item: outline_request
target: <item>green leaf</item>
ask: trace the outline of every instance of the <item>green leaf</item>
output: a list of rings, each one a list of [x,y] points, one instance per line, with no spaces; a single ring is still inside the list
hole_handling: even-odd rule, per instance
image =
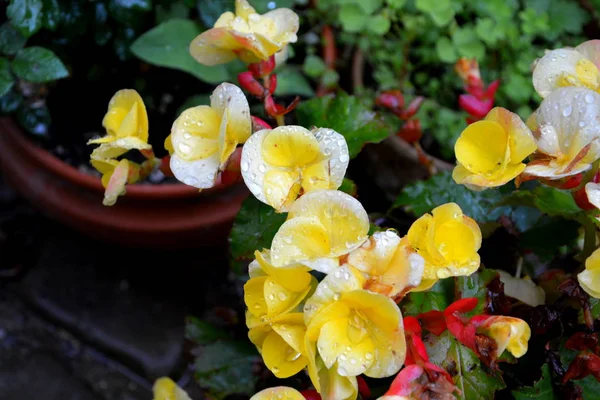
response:
[[[395,10],[399,10],[403,8],[407,1],[408,0],[386,0],[386,2],[390,8],[394,9]]]
[[[578,207],[570,193],[570,192],[546,186],[539,186],[531,190],[519,190],[512,193],[503,200],[503,204],[525,205],[535,207],[544,213],[550,216],[559,216],[573,218],[577,217],[581,213],[581,209]]]
[[[195,363],[195,377],[200,386],[206,389],[214,396],[221,398],[234,393],[254,393],[254,387],[257,381],[258,377],[253,374],[253,365],[261,360],[255,348],[248,343],[244,342],[232,342],[218,341],[201,348]]]
[[[366,28],[371,32],[378,35],[382,35],[386,34],[389,30],[391,25],[390,19],[384,15],[380,14],[379,15],[375,15],[368,18]]]
[[[186,338],[200,345],[210,344],[218,340],[227,338],[231,335],[229,333],[206,322],[195,317],[189,316],[186,320],[185,334]]]
[[[453,279],[441,279],[431,289],[421,292],[410,292],[402,302],[401,306],[403,314],[413,316],[433,310],[442,311],[450,305],[454,300],[454,291],[455,285]]]
[[[0,26],[0,53],[8,55],[12,55],[16,53],[23,48],[27,40],[19,31],[15,30],[9,22],[6,22]]]
[[[41,0],[12,0],[6,10],[7,16],[13,26],[26,38],[30,37],[38,31],[42,26],[42,13],[43,5]]]
[[[339,19],[343,27],[344,31],[349,32],[358,32],[362,31],[365,27],[367,22],[367,16],[363,8],[356,4],[349,3],[342,5],[339,11]]]
[[[143,19],[142,17],[144,12],[152,11],[152,0],[108,0],[108,8],[112,17],[124,25],[128,27],[134,26],[139,27]]]
[[[436,207],[449,202],[455,202],[460,206],[464,214],[474,219],[481,224],[482,223],[494,221],[508,211],[506,207],[493,208],[503,198],[503,194],[497,189],[490,189],[482,191],[472,191],[462,185],[456,184],[453,180],[450,171],[445,171],[425,180],[415,182],[406,186],[394,204],[402,207],[416,216],[420,216]]]
[[[547,363],[542,366],[542,377],[531,387],[524,387],[517,390],[513,390],[512,393],[516,400],[525,400],[529,399],[544,400],[558,400],[559,398],[553,389],[550,369]]]
[[[490,18],[478,18],[475,29],[477,36],[487,44],[492,45],[496,44],[500,40],[504,38],[504,32],[500,29],[498,24],[494,20]]]
[[[357,186],[354,181],[351,180],[347,178],[344,178],[342,184],[338,190],[344,192],[353,196],[356,196],[357,192]]]
[[[23,101],[23,96],[19,93],[18,93],[13,90],[7,93],[3,96],[0,96],[0,114],[5,115],[11,114],[17,110]]]
[[[579,235],[580,224],[576,221],[572,220],[565,220],[565,218],[544,216],[530,229],[520,235],[518,244],[522,248],[533,252],[547,260],[551,259],[557,255],[559,249],[564,246],[571,248],[575,248],[577,239]]]
[[[308,55],[304,61],[303,68],[303,72],[308,76],[313,78],[317,78],[321,76],[325,71],[327,67],[323,60],[319,56],[313,55]]]
[[[250,0],[251,4],[259,14],[263,14],[269,11],[279,8],[289,8],[293,7],[295,0]],[[203,2],[205,0],[199,0]]]
[[[436,45],[436,52],[440,60],[447,63],[455,63],[458,59],[458,55],[455,49],[453,44],[449,38],[443,36],[437,40]]]
[[[552,7],[548,7],[550,30],[558,35],[564,32],[572,34],[580,34],[583,28],[589,20],[591,16],[591,14],[583,9],[575,2],[560,0],[552,0]]]
[[[494,398],[494,393],[498,390],[503,389],[505,385],[500,375],[492,375],[483,370],[480,361],[474,352],[461,344],[446,330],[443,334],[437,337],[431,333],[425,341],[431,362],[440,366],[448,371],[452,377],[455,384],[461,393],[456,395],[457,399],[472,400],[488,400]]]
[[[454,17],[455,13],[450,0],[416,0],[415,5],[417,9],[426,13],[431,17],[434,22],[438,27],[442,27],[447,25]]]
[[[253,196],[249,196],[242,205],[240,210],[235,219],[229,238],[232,257],[236,260],[250,260],[254,259],[254,251],[266,248],[270,248],[272,240],[279,228],[286,221],[286,214],[277,214],[274,209],[258,200]]]
[[[11,75],[10,61],[5,58],[0,57],[0,96],[3,96],[8,93],[14,84],[14,80],[12,74]]]
[[[156,23],[159,24],[168,20],[176,18],[185,19],[189,18],[190,12],[190,8],[182,1],[177,1],[173,3],[165,5],[158,4],[155,9],[156,17]]]
[[[479,301],[476,307],[471,314],[476,315],[484,313],[484,311],[488,298],[488,294],[487,285],[494,279],[499,276],[495,270],[491,269],[482,268],[468,276],[460,276],[456,278],[456,285],[455,292],[457,296],[457,300],[459,299],[473,297],[477,298]]]
[[[197,0],[197,8],[201,21],[206,28],[212,28],[219,17],[225,12],[229,11],[233,12],[235,8],[235,0]]]
[[[478,37],[474,29],[470,27],[463,27],[455,30],[452,36],[452,41],[460,56],[471,58],[476,58],[481,61],[485,54],[485,47]]]
[[[276,71],[277,75],[277,86],[275,92],[276,95],[298,95],[307,97],[311,97],[315,94],[310,84],[302,73],[297,69],[288,65],[284,65]]]
[[[58,27],[60,23],[62,18],[62,14],[60,5],[58,0],[43,0],[42,26],[47,29],[51,31],[55,31]]]
[[[67,77],[69,74],[66,68],[59,58],[50,50],[42,47],[32,46],[19,51],[12,63],[12,67],[15,74],[20,78],[28,82],[39,83],[47,82]]]
[[[130,48],[134,55],[143,60],[154,65],[176,69],[187,72],[208,83],[217,84],[230,79],[228,69],[221,66],[204,66],[193,59],[189,52],[190,42],[202,31],[199,25],[192,21],[184,19],[170,19],[140,36]]]
[[[298,124],[307,127],[314,126],[331,128],[344,136],[347,142],[351,159],[355,157],[366,143],[378,143],[389,136],[390,128],[385,122],[382,117],[368,108],[356,97],[340,92],[336,97],[328,96],[317,98],[302,102],[297,107]]]

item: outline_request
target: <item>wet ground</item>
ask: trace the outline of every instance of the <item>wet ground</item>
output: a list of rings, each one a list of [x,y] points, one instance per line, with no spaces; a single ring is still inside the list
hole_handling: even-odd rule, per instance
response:
[[[188,354],[190,345],[184,338],[185,318],[188,314],[205,318],[229,303],[237,303],[235,288],[227,279],[227,247],[171,252],[132,250],[96,241],[46,218],[23,200],[0,178],[0,400],[42,399],[47,400],[147,400],[152,398],[151,389],[153,381],[159,376],[170,376],[186,389],[194,399],[203,399],[201,391],[194,381]]]

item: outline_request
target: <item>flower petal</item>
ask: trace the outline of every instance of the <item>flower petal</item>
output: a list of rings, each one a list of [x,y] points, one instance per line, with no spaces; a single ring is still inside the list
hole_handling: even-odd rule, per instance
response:
[[[533,84],[535,89],[540,96],[544,98],[560,87],[570,85],[582,85],[577,78],[576,64],[579,62],[586,59],[584,55],[575,49],[566,49],[561,49],[553,50],[544,55],[537,63],[533,71]]]
[[[513,113],[502,107],[494,107],[487,115],[485,119],[489,121],[493,121],[501,125],[506,132],[508,132],[510,153],[510,163],[513,164],[521,163],[525,158],[534,152],[537,148],[533,135],[527,126],[517,114]]]
[[[248,101],[242,90],[238,86],[228,83],[221,83],[213,92],[211,96],[211,107],[220,115],[227,114],[226,141],[231,143],[240,144],[245,143],[252,133],[252,124]]]
[[[582,54],[585,58],[589,60],[593,63],[598,67],[600,67],[600,40],[596,39],[592,39],[582,43],[575,48],[575,50]]]
[[[289,387],[280,386],[276,387],[265,389],[251,397],[250,400],[305,400],[301,393],[296,390]]]
[[[104,195],[103,205],[107,206],[111,206],[115,204],[119,196],[124,195],[126,191],[125,186],[128,180],[129,174],[129,161],[126,159],[122,159],[115,167],[106,185],[106,189]]]
[[[142,99],[136,91],[131,89],[124,89],[115,93],[109,102],[108,111],[103,120],[103,125],[106,129],[109,135],[119,137],[134,136],[145,142],[148,140],[148,119],[146,109]]]
[[[506,155],[508,148],[508,134],[498,122],[483,120],[471,124],[462,132],[455,145],[456,160],[468,170],[477,174],[491,173],[498,169],[505,163]]]
[[[201,64],[211,66],[228,63],[237,57],[234,51],[241,47],[235,39],[230,33],[227,28],[221,27],[217,27],[205,31],[192,40],[190,47],[190,53],[193,58]]]
[[[152,388],[153,392],[153,400],[192,400],[187,393],[177,385],[174,381],[167,377],[163,377],[156,380]]]
[[[299,16],[293,11],[286,8],[280,8],[267,12],[262,16],[271,19],[274,23],[274,28],[273,37],[276,42],[281,43],[294,43],[298,40],[296,34],[299,28]]]
[[[577,275],[578,280],[582,288],[591,296],[597,299],[600,299],[600,269],[586,269]]]
[[[272,266],[270,259],[270,252],[265,249],[262,253],[257,251],[255,253],[256,261],[264,272],[273,278],[278,283],[291,291],[299,292],[304,291],[306,287],[310,285],[312,277],[308,272],[310,268],[299,264],[290,265],[277,268]]]
[[[294,375],[303,369],[307,363],[307,358],[294,349],[276,332],[273,331],[268,334],[263,343],[262,348],[262,357],[268,369],[272,371],[275,376],[281,379],[287,378]]]
[[[213,155],[219,151],[219,147],[218,138],[221,119],[217,111],[208,106],[203,105],[187,109],[174,121],[171,132],[171,140],[175,155],[181,159],[187,161],[192,161],[207,158]]]
[[[590,182],[585,185],[585,191],[588,201],[594,206],[599,209],[600,209],[600,184],[592,182]]]
[[[202,189],[210,188],[214,186],[219,168],[219,158],[217,152],[210,157],[193,161],[186,161],[180,158],[177,154],[173,154],[170,159],[170,168],[176,178],[180,181],[187,185]]]
[[[342,184],[349,162],[349,153],[347,143],[343,135],[331,129],[325,128],[317,128],[313,132],[320,146],[320,152],[328,159],[329,183],[330,181],[329,189],[338,189]]]

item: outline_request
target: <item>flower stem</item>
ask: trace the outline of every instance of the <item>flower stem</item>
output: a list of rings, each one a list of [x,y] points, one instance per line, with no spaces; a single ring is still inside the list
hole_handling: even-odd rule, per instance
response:
[[[278,126],[285,126],[285,120],[284,115],[276,115],[275,118]]]
[[[581,253],[581,261],[583,262],[593,253],[596,248],[597,234],[597,230],[595,224],[591,220],[587,219],[583,221],[584,233],[584,244],[583,249]]]

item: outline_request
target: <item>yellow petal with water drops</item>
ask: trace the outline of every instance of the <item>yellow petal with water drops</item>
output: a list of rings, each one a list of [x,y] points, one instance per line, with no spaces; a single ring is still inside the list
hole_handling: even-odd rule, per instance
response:
[[[518,318],[503,316],[490,316],[482,325],[477,328],[477,332],[491,337],[497,344],[496,356],[500,356],[506,349],[514,356],[518,358],[524,355],[528,349],[528,342],[531,336],[531,331],[529,325],[524,321]]]
[[[130,150],[148,150],[152,148],[149,144],[136,137],[124,137],[122,138],[118,138],[109,142],[103,143],[92,151],[90,158],[102,160],[107,159],[114,159],[124,154]]]
[[[268,204],[277,210],[283,211],[288,209],[298,196],[301,189],[300,176],[297,171],[288,170],[270,169],[264,175],[264,186],[263,190]]]
[[[422,279],[419,285],[411,290],[411,292],[419,292],[426,291],[432,288],[438,281],[438,279],[424,279],[426,278]]]
[[[254,395],[249,400],[305,400],[304,396],[294,389],[289,387],[281,386],[265,389]]]
[[[181,160],[190,161],[206,158],[216,153],[219,149],[218,137],[221,118],[215,110],[208,106],[197,106],[185,110],[174,122],[171,131],[171,140],[174,152]]]
[[[268,314],[268,308],[264,294],[264,287],[268,277],[256,277],[248,280],[244,286],[244,300],[249,312],[255,316],[260,318]]]
[[[393,298],[397,302],[406,294],[408,289],[420,286],[424,270],[424,259],[409,246],[402,244],[398,246],[388,269],[381,275],[380,280],[381,284],[390,286],[392,289],[388,296]]]
[[[251,14],[256,14],[256,11],[250,4],[247,0],[236,0],[235,5],[235,15],[247,20]]]
[[[520,163],[537,149],[537,146],[530,130],[517,114],[513,113],[506,109],[501,107],[495,107],[489,112],[485,118],[486,120],[495,122],[502,126],[504,130],[508,133],[510,153],[510,163],[515,164]]]
[[[293,204],[288,214],[288,222],[300,217],[315,218],[326,230],[330,247],[328,255],[323,253],[322,257],[337,257],[348,253],[362,244],[368,238],[369,222],[368,215],[359,201],[347,194],[336,190],[318,190],[304,195]]]
[[[347,143],[345,137],[339,133],[331,129],[325,128],[318,128],[311,130],[318,142],[320,147],[320,158],[324,159],[316,162],[324,162],[326,166],[324,168],[327,172],[329,185],[328,189],[338,189],[342,184],[350,159]],[[304,190],[306,192],[313,190],[305,185]],[[314,172],[309,173],[309,176],[313,174],[317,176],[322,176]]]
[[[262,252],[256,251],[254,253],[256,260],[263,271],[278,283],[287,289],[291,291],[299,292],[305,290],[306,287],[310,285],[312,278],[308,267],[299,264],[295,264],[283,267],[273,267],[270,260],[270,253],[267,249]]]
[[[582,43],[578,45],[575,49],[583,55],[586,59],[590,61],[597,66],[600,67],[600,40],[596,39],[592,39]]]
[[[191,161],[182,160],[175,152],[170,159],[170,168],[176,178],[181,182],[187,185],[200,189],[212,188],[215,184],[220,165],[218,154],[216,153],[209,157]]]
[[[118,137],[133,136],[137,137],[143,141],[147,142],[148,138],[148,119],[146,109],[142,99],[136,91],[131,89],[124,89],[117,92],[110,100],[107,113],[103,120],[103,125],[109,135]]]
[[[279,267],[295,263],[308,261],[329,256],[331,252],[330,234],[317,218],[313,217],[297,217],[286,221],[279,229],[273,239],[271,247],[271,258],[274,266]]]
[[[554,50],[547,53],[537,62],[533,71],[533,84],[536,91],[543,99],[555,90],[561,87],[568,86],[582,86],[585,84],[579,80],[576,68],[579,62],[586,59],[583,54],[574,49],[563,48]]]
[[[330,321],[323,325],[318,339],[317,348],[326,368],[330,368],[337,363],[337,369],[339,375],[346,376],[356,376],[361,374],[373,363],[373,359],[365,360],[365,354],[373,354],[373,344],[364,326],[356,328],[352,324],[352,316],[349,320],[344,318]],[[362,330],[364,334],[355,335],[354,332]]]
[[[414,248],[420,255],[427,251],[427,240],[429,233],[428,233],[431,225],[433,222],[433,217],[429,214],[424,214],[413,223],[410,227],[407,233],[406,238],[410,246]]]
[[[445,259],[460,264],[468,262],[473,256],[477,238],[474,236],[471,228],[459,220],[450,220],[435,226],[434,243],[436,248]]]
[[[194,38],[190,44],[190,54],[199,63],[207,66],[211,66],[228,63],[236,59],[237,55],[234,51],[241,47],[226,27],[219,26],[212,29],[207,30]]]
[[[462,132],[455,145],[455,152],[457,160],[461,164],[468,170],[478,174],[491,173],[500,168],[505,161],[508,148],[508,135],[501,125],[495,122],[483,120],[471,124]]]
[[[305,128],[298,126],[282,126],[272,130],[264,137],[261,148],[262,157],[268,164],[279,167],[293,168],[305,166],[313,162],[319,154],[319,143],[313,134]]]
[[[303,291],[297,292],[291,291],[280,285],[271,278],[267,278],[264,284],[264,296],[267,306],[268,311],[266,317],[269,318],[283,314],[292,310],[304,299],[312,287],[308,284]]]
[[[99,172],[103,174],[106,174],[113,171],[116,166],[118,165],[118,161],[113,159],[93,159],[91,160],[90,161],[91,165]]]
[[[330,181],[329,166],[327,161],[322,161],[306,166],[302,171],[302,180],[301,185],[305,192],[309,192],[321,189],[337,189],[339,186]]]
[[[213,109],[226,120],[226,124],[222,124],[221,128],[220,141],[226,144],[220,146],[227,149],[224,153],[223,158],[227,159],[233,151],[231,147],[235,148],[238,144],[243,144],[249,138],[252,133],[252,124],[249,106],[247,99],[242,91],[238,86],[228,83],[222,83],[215,89],[211,95],[211,108]]]
[[[318,359],[318,372],[319,390],[322,400],[355,400],[358,395],[358,384],[356,376],[342,376],[338,373],[338,369],[336,365],[329,369],[322,365],[322,361]],[[313,380],[313,384],[317,387],[317,386]]]
[[[588,59],[582,59],[577,62],[575,66],[575,70],[576,76],[579,81],[584,86],[593,90],[598,91],[600,86],[600,72],[597,66]]]
[[[350,315],[350,308],[345,304],[340,302],[328,303],[321,306],[309,303],[312,299],[312,297],[307,300],[304,309],[304,319],[307,326],[307,332],[306,339],[311,342],[316,342],[318,338],[322,326],[329,321],[340,318],[344,318]]]
[[[295,43],[297,39],[296,33],[299,28],[299,16],[293,11],[286,8],[280,8],[268,12],[264,14],[264,17],[273,21],[274,25],[272,35],[273,39],[278,43]]]
[[[287,378],[294,375],[302,370],[306,366],[307,362],[306,357],[301,354],[290,346],[277,332],[273,331],[265,338],[262,348],[262,356],[266,366],[277,377],[281,379]]]
[[[281,336],[291,348],[300,353],[304,353],[304,338],[306,335],[306,327],[304,321],[304,315],[300,312],[295,312],[293,313],[289,313],[276,318],[271,323],[271,328]]]
[[[586,269],[577,275],[579,283],[584,290],[591,296],[597,299],[600,299],[600,269]]]
[[[163,377],[158,379],[154,382],[153,389],[153,400],[192,400],[187,393],[177,385],[174,381],[167,377]]]
[[[304,309],[305,317],[305,321],[308,326],[311,322],[311,319],[322,310],[331,304],[340,301],[344,293],[363,289],[364,279],[360,273],[356,270],[347,265],[337,268],[334,272],[327,275],[318,285],[313,295],[306,301]]]

